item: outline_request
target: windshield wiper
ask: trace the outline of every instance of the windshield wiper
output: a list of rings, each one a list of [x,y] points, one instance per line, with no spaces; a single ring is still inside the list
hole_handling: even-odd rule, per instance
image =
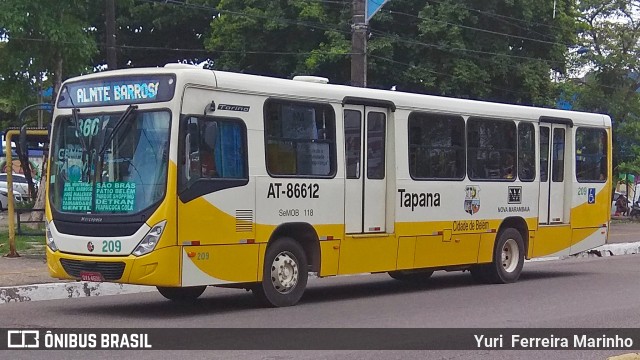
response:
[[[138,107],[137,105],[129,105],[129,106],[118,120],[107,138],[103,142],[99,152],[98,151],[98,156],[102,156],[106,150],[109,144],[113,139],[117,133],[119,129],[126,121],[129,117],[137,111]]]

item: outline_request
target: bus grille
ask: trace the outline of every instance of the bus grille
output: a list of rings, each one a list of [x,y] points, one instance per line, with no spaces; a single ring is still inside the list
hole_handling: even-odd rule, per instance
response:
[[[60,262],[65,271],[71,276],[79,278],[82,271],[97,272],[101,273],[105,280],[117,280],[121,278],[123,274],[125,266],[125,262],[94,262],[65,259],[61,259]]]

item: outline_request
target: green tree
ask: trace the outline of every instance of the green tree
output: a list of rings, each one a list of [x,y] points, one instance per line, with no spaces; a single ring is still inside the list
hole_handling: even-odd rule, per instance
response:
[[[325,2],[302,0],[278,0],[272,1],[250,0],[221,0],[217,6],[219,13],[211,22],[211,34],[205,41],[205,46],[216,54],[214,65],[216,69],[266,75],[290,77],[296,74],[312,74],[331,77],[333,81],[347,82],[350,71],[348,67],[350,59],[347,55],[350,50],[350,31],[348,23],[350,15],[350,2]]]
[[[118,67],[153,67],[178,62],[197,63],[208,60],[212,55],[204,49],[203,39],[211,32],[209,24],[213,17],[213,13],[209,10],[203,9],[203,3],[212,3],[214,6],[216,1],[196,0],[182,1],[178,3],[131,0],[116,0],[116,40]],[[99,2],[99,6],[92,7],[90,15],[91,21],[96,26],[96,38],[101,45],[99,54],[95,59],[93,65],[99,68],[106,64],[106,38],[104,13],[105,7],[103,2]]]
[[[396,85],[399,90],[527,104],[552,105],[554,94],[549,72],[564,73],[568,46],[574,43],[577,24],[575,17],[575,0],[559,0],[555,9],[552,2],[522,1],[441,0],[392,0],[369,23],[368,64],[368,82],[370,87],[389,88]],[[214,66],[219,69],[288,77],[299,74],[311,74],[329,77],[333,83],[349,83],[351,36],[351,1],[280,0],[267,2],[255,0],[221,0],[217,6],[221,13],[211,23],[211,35],[206,41],[207,48],[217,53]]]
[[[640,0],[588,0],[580,2],[581,37],[582,47],[574,56],[573,62],[577,68],[591,70],[582,80],[563,84],[564,93],[575,94],[575,109],[580,110],[598,112],[610,115],[613,121],[614,134],[614,172],[631,172],[640,173],[640,112],[640,38]]]
[[[46,1],[2,0],[0,7],[0,38],[4,42],[0,48],[0,88],[2,109],[8,118],[3,125],[19,125],[14,122],[19,111],[26,106],[37,101],[38,92],[50,86],[54,87],[54,98],[60,87],[64,77],[91,71],[90,60],[96,51],[96,44],[93,36],[94,28],[89,24],[87,10],[92,5],[90,1],[72,0],[57,2]],[[44,185],[42,181],[37,198],[35,207],[44,208]],[[32,213],[32,219],[42,219],[42,213]]]

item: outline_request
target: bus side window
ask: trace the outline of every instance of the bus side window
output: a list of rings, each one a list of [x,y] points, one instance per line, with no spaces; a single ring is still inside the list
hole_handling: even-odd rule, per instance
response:
[[[194,178],[196,179],[201,177],[200,164],[199,135],[198,119],[192,118],[188,120],[185,144],[186,154],[185,174],[188,181]]]
[[[214,154],[218,140],[218,122],[213,121],[203,123],[202,136],[202,140],[200,150],[200,160],[202,171],[201,176],[205,178],[217,178],[218,174],[214,157]]]

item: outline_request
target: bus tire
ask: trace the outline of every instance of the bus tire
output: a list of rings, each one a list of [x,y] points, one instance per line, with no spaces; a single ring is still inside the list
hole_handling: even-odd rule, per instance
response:
[[[197,299],[205,290],[206,286],[180,287],[162,287],[158,286],[157,288],[161,295],[170,300],[178,302],[184,302],[193,301]]]
[[[255,286],[252,290],[253,294],[265,305],[271,307],[282,307],[295,305],[301,298],[306,288],[308,277],[307,259],[302,246],[292,238],[284,237],[278,239],[268,246],[265,256],[262,281]]]
[[[394,271],[388,272],[389,276],[395,280],[411,282],[418,282],[428,280],[432,275],[434,271],[432,270],[401,270],[399,271]]]
[[[493,262],[480,268],[480,273],[486,282],[490,283],[499,284],[512,283],[518,280],[522,270],[524,262],[524,243],[521,235],[519,231],[513,228],[507,228],[499,233],[493,255]]]

